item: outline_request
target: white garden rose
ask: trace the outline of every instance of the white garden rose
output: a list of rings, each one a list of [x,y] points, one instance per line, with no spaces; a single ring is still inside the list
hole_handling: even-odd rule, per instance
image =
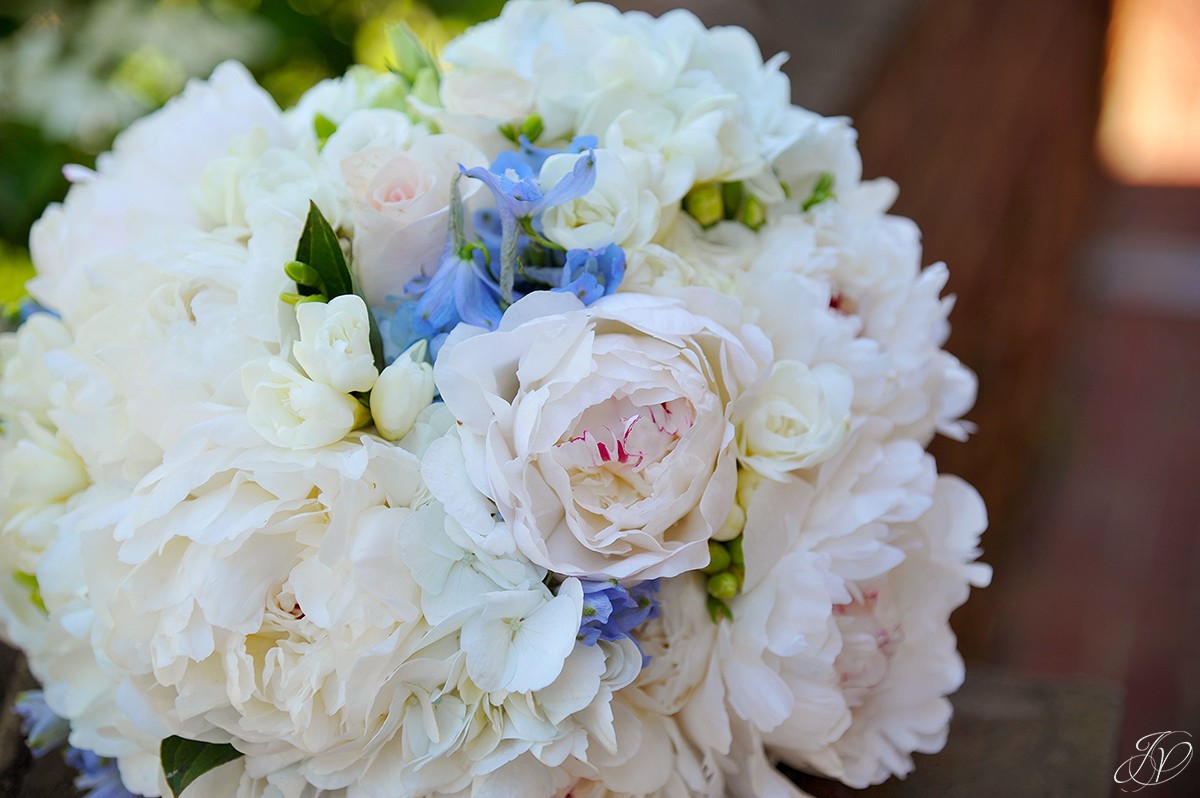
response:
[[[292,353],[296,360],[310,378],[345,393],[370,391],[379,374],[374,362],[369,333],[370,325],[369,312],[363,300],[356,295],[337,296],[328,302],[308,302],[297,305],[296,313],[301,339],[293,344]]]
[[[451,181],[461,165],[469,168],[485,164],[487,159],[477,147],[457,137],[443,134],[420,139],[407,150],[373,147],[362,150],[342,160],[340,168],[350,195],[354,225],[353,264],[368,302],[376,306],[385,304],[389,296],[400,296],[412,278],[436,271],[448,234]],[[461,188],[464,203],[469,201],[482,184],[468,180]]]
[[[736,307],[715,293],[697,291],[687,305],[676,299],[630,294],[613,294],[586,308],[572,294],[534,293],[511,307],[494,333],[461,325],[450,335],[435,365],[435,377],[443,399],[461,423],[468,468],[477,484],[496,502],[520,550],[527,558],[560,574],[619,578],[672,576],[707,564],[707,540],[724,524],[733,503],[736,480],[734,424],[770,360],[770,347],[757,329],[738,325]]]
[[[648,244],[657,232],[661,210],[659,200],[647,186],[645,174],[636,174],[629,169],[618,155],[608,150],[595,150],[596,165],[594,186],[586,195],[548,208],[541,217],[546,237],[568,249],[601,249],[614,243],[624,248],[633,249]],[[559,154],[547,159],[541,170],[539,181],[544,191],[548,191],[571,172],[581,155]]]
[[[798,361],[782,360],[776,362],[762,392],[757,398],[751,411],[739,427],[738,440],[742,463],[768,478],[779,479],[788,472],[810,468],[831,457],[841,445],[850,429],[853,383],[849,374],[837,365],[823,364],[812,369]]]

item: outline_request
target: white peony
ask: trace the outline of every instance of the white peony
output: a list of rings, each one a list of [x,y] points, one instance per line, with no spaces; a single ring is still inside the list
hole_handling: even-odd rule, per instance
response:
[[[435,365],[435,377],[445,403],[462,424],[468,465],[475,480],[497,503],[520,551],[534,562],[562,574],[624,578],[670,576],[705,566],[708,559],[706,541],[725,521],[732,505],[736,479],[734,421],[769,360],[769,347],[755,329],[722,324],[732,311],[718,295],[698,291],[689,303],[646,295],[616,294],[586,308],[572,295],[544,292],[531,295],[509,309],[496,333],[460,326],[448,339]]]
[[[53,400],[52,394],[55,377],[46,359],[52,352],[68,348],[72,342],[71,334],[59,320],[50,314],[36,312],[14,333],[0,333],[0,360],[3,378],[0,382],[0,413],[10,418],[20,413],[29,413],[41,423],[49,422],[47,412]]]

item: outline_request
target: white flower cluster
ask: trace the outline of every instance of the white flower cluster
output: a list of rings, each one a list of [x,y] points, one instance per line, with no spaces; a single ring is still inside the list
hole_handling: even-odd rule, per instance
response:
[[[779,760],[862,787],[912,770],[911,754],[941,749],[962,667],[947,618],[991,572],[975,561],[986,518],[979,496],[961,480],[939,475],[925,448],[935,433],[965,438],[975,377],[941,348],[948,334],[945,267],[922,268],[917,227],[885,213],[896,192],[887,181],[862,182],[852,128],[790,105],[788,81],[741,28],[706,29],[687,11],[651,17],[568,0],[513,0],[498,20],[470,29],[419,75],[354,72],[316,87],[291,111],[281,112],[238,64],[228,64],[128,131],[34,228],[32,296],[47,309],[1,339],[0,418],[0,633],[26,652],[52,711],[71,722],[71,744],[117,760],[127,790],[142,796],[170,795],[158,752],[165,737],[234,746],[239,758],[200,777],[187,794],[249,798],[752,796],[800,795],[771,765]]]

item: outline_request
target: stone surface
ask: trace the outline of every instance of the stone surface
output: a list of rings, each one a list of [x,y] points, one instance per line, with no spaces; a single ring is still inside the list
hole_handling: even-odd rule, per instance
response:
[[[1107,795],[1112,789],[1122,708],[1121,689],[1105,682],[1024,678],[1004,669],[981,665],[969,668],[965,685],[952,699],[955,710],[947,746],[941,754],[916,756],[916,771],[904,780],[893,780],[862,792],[796,773],[795,780],[816,798],[911,798],[915,796],[971,796],[975,798],[1070,798]]]

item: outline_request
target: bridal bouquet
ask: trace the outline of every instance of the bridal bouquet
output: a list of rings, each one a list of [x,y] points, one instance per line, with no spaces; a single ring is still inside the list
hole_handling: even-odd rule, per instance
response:
[[[860,787],[912,770],[911,753],[940,750],[963,669],[947,617],[991,572],[975,562],[986,513],[976,492],[957,478],[939,475],[925,447],[936,432],[963,439],[976,380],[942,345],[948,334],[945,266],[921,267],[918,229],[887,212],[895,185],[862,179],[851,127],[790,105],[788,81],[741,28],[706,29],[687,11],[653,17],[564,0],[518,0],[432,57],[400,32],[394,72],[350,71],[281,112],[238,64],[229,63],[123,134],[92,171],[74,167],[67,201],[48,210],[32,233],[34,306],[21,328],[1,339],[0,630],[25,653],[44,690],[21,700],[33,744],[46,748],[66,736],[94,795],[548,798],[568,796],[798,796],[773,764],[780,761]]]

